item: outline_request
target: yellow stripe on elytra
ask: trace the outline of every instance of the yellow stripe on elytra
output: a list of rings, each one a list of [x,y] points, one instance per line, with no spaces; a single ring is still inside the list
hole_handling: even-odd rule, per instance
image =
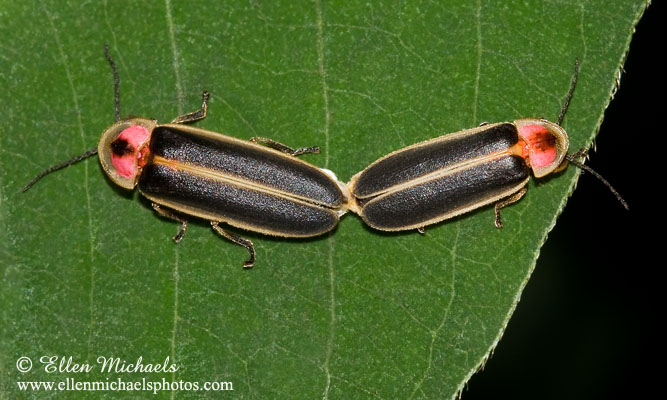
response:
[[[504,150],[486,154],[480,156],[442,167],[426,174],[392,186],[368,195],[359,198],[369,199],[384,195],[384,194],[393,193],[431,181],[477,166],[496,159],[513,155],[513,147]]]
[[[219,171],[192,164],[185,163],[175,160],[168,159],[154,154],[152,162],[155,164],[163,165],[175,170],[179,170],[190,173],[194,175],[232,185],[269,194],[278,197],[303,204],[321,206],[325,208],[333,208],[329,205],[307,197],[284,191],[239,177]]]

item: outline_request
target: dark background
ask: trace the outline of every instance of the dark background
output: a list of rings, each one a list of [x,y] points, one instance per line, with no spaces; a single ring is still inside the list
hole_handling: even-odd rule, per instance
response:
[[[648,203],[649,197],[660,200],[664,179],[658,174],[662,139],[667,133],[663,125],[665,89],[663,75],[665,71],[664,1],[654,1],[640,21],[633,38],[619,89],[606,112],[596,143],[597,150],[590,153],[589,165],[612,183],[631,206],[627,213],[606,187],[587,174],[583,174],[574,193],[541,251],[535,271],[526,288],[504,336],[483,370],[472,377],[462,395],[463,400],[508,398],[517,399],[595,399],[642,398],[657,382],[650,374],[662,375],[662,342],[654,341],[657,322],[666,316],[657,301],[660,291],[652,288],[666,285],[656,277],[665,267],[652,243],[664,238],[663,209]],[[664,397],[664,389],[659,389],[653,396]]]

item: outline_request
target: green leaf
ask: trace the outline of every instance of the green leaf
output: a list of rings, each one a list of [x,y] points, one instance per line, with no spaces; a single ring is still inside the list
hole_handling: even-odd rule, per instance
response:
[[[354,215],[345,216],[334,233],[309,240],[280,239],[241,231],[258,249],[255,269],[241,270],[247,251],[218,237],[205,222],[193,223],[182,243],[172,244],[177,225],[155,216],[146,200],[113,187],[94,158],[48,176],[25,194],[19,190],[41,170],[95,146],[100,133],[113,122],[112,76],[102,50],[107,42],[120,69],[122,114],[154,117],[163,122],[197,108],[202,90],[213,92],[207,118],[196,125],[240,138],[266,136],[292,146],[322,146],[323,153],[302,158],[334,171],[343,182],[379,157],[410,144],[480,124],[531,116],[555,120],[567,92],[576,58],[581,64],[579,83],[564,123],[574,150],[591,143],[615,87],[632,31],[647,4],[642,0],[423,2],[268,2],[264,3],[176,2],[4,2],[0,7],[0,34],[4,43],[0,64],[0,107],[6,121],[0,128],[0,255],[2,262],[0,360],[0,395],[22,397],[15,381],[97,381],[232,382],[235,395],[252,398],[454,398],[498,343],[531,273],[540,248],[576,181],[575,169],[531,184],[525,198],[503,211],[505,228],[496,230],[491,207],[428,228],[423,236],[413,232],[386,234],[368,228]],[[167,357],[178,366],[177,372],[102,372],[97,357],[118,357],[128,363],[162,364]],[[94,367],[89,373],[45,371],[41,356],[57,356]],[[137,397],[143,392],[72,391],[67,394],[84,397]],[[161,396],[198,397],[212,393],[182,390],[160,392]],[[21,356],[33,361],[33,370],[21,374],[15,365]]]

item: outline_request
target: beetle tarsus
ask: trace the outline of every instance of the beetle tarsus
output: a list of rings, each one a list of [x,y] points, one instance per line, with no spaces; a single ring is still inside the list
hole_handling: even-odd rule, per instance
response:
[[[316,146],[310,147],[305,147],[294,149],[288,146],[276,141],[272,139],[261,137],[253,137],[248,140],[254,143],[259,143],[271,148],[293,156],[297,156],[302,154],[311,153],[315,154],[320,153],[320,148]]]
[[[313,146],[311,147],[304,147],[295,149],[292,154],[293,156],[297,156],[303,154],[310,153],[315,154],[319,154],[321,149],[317,146]]]
[[[175,243],[179,243],[182,239],[184,236],[186,232],[188,223],[184,220],[183,222],[182,220],[181,226],[178,233],[172,238]]]
[[[254,267],[255,257],[255,252],[253,243],[249,240],[242,237],[234,233],[227,231],[220,227],[218,222],[210,221],[211,225],[214,230],[219,234],[229,240],[239,245],[244,247],[248,250],[249,254],[249,259],[243,263],[243,267],[247,269]]]
[[[502,220],[500,212],[500,207],[498,207],[499,202],[498,204],[497,202],[495,209],[495,224],[496,228],[501,229],[503,226]]]
[[[176,214],[168,210],[164,209],[159,205],[153,202],[152,205],[153,209],[161,216],[181,223],[181,225],[178,233],[172,238],[175,243],[179,243],[182,239],[187,231],[188,221]]]
[[[417,228],[418,233],[422,235],[425,235],[425,227],[421,227]]]
[[[502,219],[501,217],[500,210],[505,207],[517,202],[524,196],[528,189],[524,188],[502,200],[497,202],[495,205],[495,226],[499,229],[503,227]]]
[[[202,104],[200,109],[193,112],[182,115],[175,118],[175,119],[170,122],[176,124],[188,123],[200,120],[205,118],[207,113],[207,103],[210,98],[210,94],[207,90],[202,93]]]

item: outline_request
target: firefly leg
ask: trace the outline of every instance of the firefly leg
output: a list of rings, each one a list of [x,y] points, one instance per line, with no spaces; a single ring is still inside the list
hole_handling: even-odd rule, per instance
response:
[[[182,223],[181,224],[179,231],[173,238],[174,243],[179,243],[183,237],[186,232],[187,228],[188,222],[187,220],[168,210],[162,208],[157,203],[152,203],[152,206],[157,213],[163,217]]]
[[[177,124],[194,122],[195,121],[200,120],[206,117],[207,109],[207,103],[210,97],[210,92],[204,91],[202,95],[202,105],[200,109],[193,112],[182,115],[177,117],[170,122]]]
[[[249,140],[254,143],[260,143],[266,146],[274,149],[291,155],[296,156],[307,153],[320,153],[320,148],[316,146],[312,147],[306,147],[294,149],[290,147],[278,142],[268,138],[258,137],[253,137]]]
[[[425,233],[425,227],[420,227],[418,228],[417,229],[418,233],[422,235],[426,234]]]
[[[495,226],[498,228],[502,228],[503,225],[500,213],[500,209],[510,205],[520,200],[526,192],[528,190],[524,187],[519,191],[499,201],[495,205]]]
[[[219,222],[210,221],[212,228],[219,234],[229,240],[237,244],[246,248],[249,252],[249,259],[243,263],[243,267],[247,269],[253,267],[255,260],[255,252],[253,244],[250,240],[243,238],[236,234],[225,230],[219,226]]]

